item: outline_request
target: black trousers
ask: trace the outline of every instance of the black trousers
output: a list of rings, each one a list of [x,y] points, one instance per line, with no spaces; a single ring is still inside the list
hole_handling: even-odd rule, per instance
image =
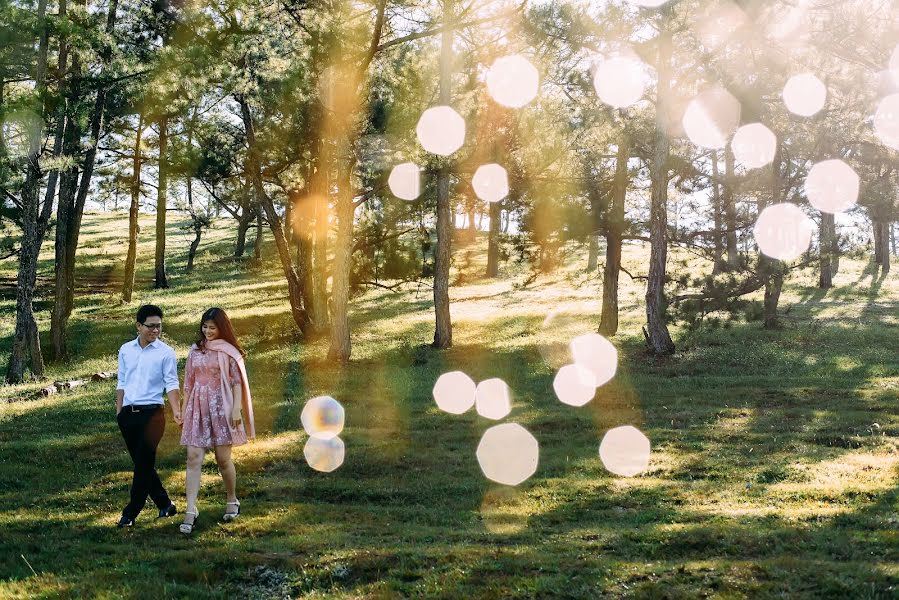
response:
[[[122,515],[134,520],[144,507],[148,494],[159,509],[168,507],[171,503],[169,497],[160,480],[155,468],[156,451],[165,429],[165,416],[163,407],[144,409],[134,413],[130,406],[124,406],[116,419],[134,465],[134,471],[129,504],[124,508]]]

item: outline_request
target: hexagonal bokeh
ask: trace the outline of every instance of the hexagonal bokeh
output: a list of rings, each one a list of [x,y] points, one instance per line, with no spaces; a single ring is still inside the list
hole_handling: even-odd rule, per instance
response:
[[[574,362],[582,367],[591,374],[593,379],[591,383],[594,388],[602,386],[613,378],[617,370],[617,349],[604,337],[595,333],[591,333],[579,336],[572,340],[570,346]]]
[[[741,108],[739,101],[723,87],[713,87],[701,93],[689,102],[682,121],[686,133],[690,140],[697,146],[713,149],[723,148],[731,134],[736,130],[740,122]]]
[[[476,388],[476,409],[479,415],[489,419],[498,420],[507,416],[511,411],[511,402],[509,389],[506,383],[497,377],[479,382]]]
[[[464,143],[466,127],[464,119],[452,108],[448,106],[436,106],[426,110],[419,119],[416,129],[417,136],[421,145],[426,151],[443,156],[449,156],[458,150]]]
[[[507,171],[500,165],[495,163],[491,163],[480,166],[475,172],[472,178],[472,186],[477,197],[488,202],[498,202],[505,198],[509,193],[509,185]]]
[[[344,427],[345,414],[344,409],[340,403],[330,396],[321,396],[310,399],[305,405],[301,414],[301,422],[306,433],[312,437],[323,439],[330,439],[340,434]]]
[[[433,391],[433,396],[438,407],[442,410],[451,414],[463,414],[475,404],[476,390],[476,384],[468,375],[460,371],[452,371],[441,375],[435,384]]]
[[[304,447],[304,456],[309,466],[316,471],[325,472],[332,472],[338,468],[343,464],[345,456],[345,447],[344,443],[340,437],[335,436],[328,439],[313,437],[308,438]]]
[[[838,159],[833,159],[817,163],[809,170],[805,184],[805,189],[808,200],[814,207],[823,212],[834,213],[844,212],[856,204],[860,189],[860,179],[856,172],[846,163]]]
[[[601,61],[597,66],[593,76],[594,87],[599,98],[605,103],[616,108],[623,108],[633,105],[641,99],[644,93],[646,84],[646,76],[643,64],[639,60],[625,56],[616,56]]]
[[[388,185],[392,193],[398,198],[409,201],[417,199],[421,192],[420,185],[420,168],[417,164],[410,162],[406,162],[394,166],[388,178]]]
[[[788,110],[797,115],[807,117],[812,116],[821,110],[825,106],[827,95],[827,89],[823,82],[812,73],[804,73],[791,77],[787,82],[782,93],[783,100]]]
[[[595,394],[596,388],[593,384],[595,377],[593,373],[580,364],[568,364],[560,368],[553,381],[553,388],[559,400],[563,403],[571,406],[580,407],[592,400]]]
[[[532,434],[519,424],[505,423],[490,428],[483,434],[476,452],[478,462],[485,476],[492,481],[506,485],[515,486],[525,481],[535,473],[539,462],[539,444]]]
[[[651,450],[650,441],[644,434],[634,427],[629,425],[614,428],[608,431],[602,439],[599,449],[599,454],[604,467],[614,474],[627,477],[635,476],[648,468]]]
[[[486,74],[486,83],[489,95],[499,104],[513,108],[520,108],[531,102],[537,95],[539,88],[539,74],[536,68],[526,59],[519,55],[511,55],[496,59]]]
[[[760,123],[746,124],[739,128],[732,139],[731,144],[735,159],[749,169],[755,169],[769,164],[773,161],[776,151],[777,139],[774,133],[767,127]]]
[[[791,203],[779,203],[765,208],[759,216],[753,230],[754,237],[760,251],[769,257],[784,261],[794,260],[803,254],[810,247],[814,224],[799,207]]]

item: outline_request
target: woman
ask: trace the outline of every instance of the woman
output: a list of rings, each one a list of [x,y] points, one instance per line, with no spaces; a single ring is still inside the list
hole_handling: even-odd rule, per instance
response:
[[[236,472],[231,456],[232,446],[243,444],[255,437],[252,404],[243,357],[245,353],[237,340],[231,323],[225,311],[219,308],[211,308],[202,315],[198,338],[188,354],[184,382],[183,429],[180,445],[187,446],[186,490],[187,504],[184,521],[180,527],[182,533],[191,534],[199,515],[196,504],[200,484],[202,464],[206,450],[214,450],[218,466],[226,488],[226,508],[223,519],[230,522],[240,514],[240,504],[236,495]]]

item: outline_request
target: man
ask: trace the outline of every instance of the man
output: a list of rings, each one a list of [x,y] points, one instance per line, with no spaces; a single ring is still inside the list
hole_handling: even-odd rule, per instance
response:
[[[156,451],[165,429],[165,419],[163,391],[168,396],[176,423],[181,424],[180,392],[176,356],[172,348],[160,340],[163,313],[159,307],[150,304],[139,307],[136,317],[137,338],[120,346],[118,358],[118,382],[116,394],[117,422],[134,465],[134,471],[129,503],[123,511],[117,527],[131,527],[145,505],[148,494],[159,509],[158,518],[171,517],[177,512],[161,482],[155,469]]]

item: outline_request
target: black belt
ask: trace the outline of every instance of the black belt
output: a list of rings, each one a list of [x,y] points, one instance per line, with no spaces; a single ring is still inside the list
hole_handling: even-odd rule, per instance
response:
[[[133,413],[146,412],[162,408],[163,404],[143,404],[133,405],[134,404],[123,407]]]

